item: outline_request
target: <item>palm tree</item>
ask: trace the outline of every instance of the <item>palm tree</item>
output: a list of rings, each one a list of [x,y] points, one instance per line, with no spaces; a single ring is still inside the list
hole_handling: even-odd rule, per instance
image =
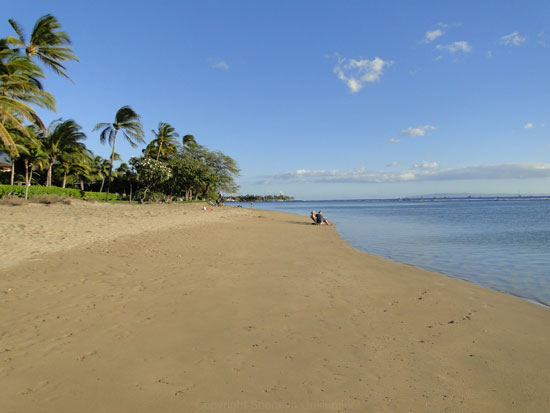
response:
[[[105,179],[108,175],[109,174],[110,162],[108,159],[103,159],[102,157],[102,160],[99,166],[98,172],[101,179],[101,185],[99,191],[100,192],[102,192],[104,187]]]
[[[85,176],[89,175],[91,170],[90,165],[90,160],[93,153],[84,147],[82,151],[80,147],[77,151],[72,150],[61,153],[58,158],[58,162],[63,172],[62,188],[66,188],[67,179],[68,177],[81,176]]]
[[[17,151],[17,155],[10,151],[11,148],[0,143],[0,150],[9,153],[11,161],[11,171],[10,184],[14,185],[15,170],[16,160],[20,158],[23,160],[25,168],[25,199],[28,199],[28,189],[31,184],[32,176],[35,166],[42,170],[47,164],[47,156],[42,150],[42,146],[38,136],[38,128],[34,125],[29,125],[25,127],[27,134],[22,133],[20,130],[8,129],[10,133]]]
[[[183,147],[186,151],[187,150],[197,145],[197,143],[195,137],[192,135],[188,134],[184,136],[183,137],[182,139]]]
[[[31,185],[32,184],[33,174],[36,169],[43,170],[47,168],[48,162],[48,157],[46,153],[42,150],[41,143],[35,147],[30,148],[27,155],[23,155],[23,159],[25,164],[25,180],[26,182],[25,199],[28,199],[28,192]]]
[[[128,188],[128,192],[127,196],[129,201],[132,201],[133,191],[133,187],[136,182],[136,174],[130,169],[129,165],[125,163],[121,163],[116,171],[118,180],[117,178],[118,185],[122,188],[122,192],[126,193],[126,188]]]
[[[105,180],[109,173],[110,161],[101,157],[102,156],[96,156],[94,159],[94,166],[95,176],[101,180],[101,184],[99,192],[103,191]],[[115,153],[114,160],[122,160],[118,153]]]
[[[59,119],[52,122],[49,126],[46,132],[41,134],[41,138],[44,150],[48,155],[48,168],[46,185],[51,187],[52,179],[52,169],[54,164],[60,156],[68,157],[68,154],[76,154],[85,152],[87,150],[84,144],[80,140],[86,139],[86,135],[81,130],[81,126],[77,124],[74,120],[70,120],[62,121]]]
[[[81,165],[74,165],[70,169],[70,173],[79,181],[80,189],[84,192],[84,180],[94,183],[98,178],[100,178],[97,166],[98,162],[97,159],[104,159],[98,156],[95,156],[91,150],[87,150],[83,159],[84,163]]]
[[[10,134],[6,128],[10,127],[16,129],[28,136],[28,131],[21,123],[25,119],[45,130],[44,125],[36,113],[28,104],[34,104],[42,108],[50,109],[55,111],[55,98],[49,93],[43,90],[40,78],[44,77],[42,70],[26,57],[15,54],[13,50],[6,47],[5,41],[0,40],[0,141],[10,148],[12,154],[17,156],[17,150]]]
[[[177,141],[174,139],[180,136],[170,124],[164,122],[160,122],[158,126],[158,132],[151,130],[156,137],[150,144],[157,147],[157,156],[156,160],[158,161],[161,154],[165,156],[169,153],[175,153],[176,149]]]
[[[133,148],[137,146],[137,142],[144,143],[143,130],[139,115],[132,109],[128,106],[124,106],[118,110],[115,116],[115,122],[111,123],[97,123],[93,129],[95,131],[101,129],[100,137],[100,141],[103,145],[107,140],[112,146],[112,152],[110,162],[108,181],[106,195],[106,201],[108,200],[112,170],[115,158],[115,148],[118,131],[121,130],[124,136]]]
[[[8,20],[10,24],[16,33],[17,37],[10,36],[6,39],[9,44],[15,46],[16,50],[23,50],[28,58],[37,57],[44,64],[63,77],[70,79],[65,72],[66,68],[62,62],[73,60],[79,62],[70,46],[71,40],[66,32],[60,31],[61,25],[54,16],[48,14],[38,19],[33,28],[29,41],[26,41],[23,29],[12,19]]]
[[[13,144],[13,146],[9,146],[5,144],[0,144],[0,150],[9,153],[11,165],[10,185],[14,185],[15,171],[15,164],[17,159],[22,155],[29,155],[28,147],[32,145],[32,138],[26,135],[18,129],[8,128]]]

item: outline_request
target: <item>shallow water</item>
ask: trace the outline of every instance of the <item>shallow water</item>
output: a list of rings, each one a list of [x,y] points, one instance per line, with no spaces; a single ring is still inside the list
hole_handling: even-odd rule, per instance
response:
[[[440,272],[546,305],[550,305],[550,200],[481,200],[393,201],[371,200],[335,201],[307,201],[256,203],[253,208],[283,211],[306,216],[313,210],[322,210],[324,216],[335,223],[339,234],[356,248],[400,262]],[[246,202],[242,207],[251,207]]]

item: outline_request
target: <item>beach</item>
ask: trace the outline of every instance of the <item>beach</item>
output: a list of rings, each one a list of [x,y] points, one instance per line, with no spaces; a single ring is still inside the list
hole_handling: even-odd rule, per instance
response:
[[[0,404],[3,412],[31,412],[334,411],[529,411],[550,411],[550,310],[521,299],[469,283],[358,251],[341,239],[333,226],[313,226],[307,216],[234,207],[203,209],[203,204],[116,205],[72,200],[72,204],[0,206],[0,228],[2,232],[0,275]]]

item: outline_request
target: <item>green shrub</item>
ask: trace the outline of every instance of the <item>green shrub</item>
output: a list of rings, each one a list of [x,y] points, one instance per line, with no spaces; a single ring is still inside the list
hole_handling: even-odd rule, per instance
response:
[[[84,193],[80,196],[79,197],[83,199],[92,199],[102,201],[106,200],[105,199],[105,193],[103,192],[83,192]],[[110,192],[109,197],[109,201],[112,201],[117,200],[117,195]],[[82,191],[79,191],[80,194]]]
[[[54,195],[71,197],[78,199],[88,199],[105,200],[105,193],[97,192],[87,192],[71,188],[61,188],[53,186],[49,187],[34,185],[29,187],[29,198],[42,195]],[[13,185],[15,186],[5,185],[0,185],[0,198],[5,198],[9,196],[24,197],[25,193],[25,186]],[[117,194],[109,194],[109,200],[112,201],[117,199]]]

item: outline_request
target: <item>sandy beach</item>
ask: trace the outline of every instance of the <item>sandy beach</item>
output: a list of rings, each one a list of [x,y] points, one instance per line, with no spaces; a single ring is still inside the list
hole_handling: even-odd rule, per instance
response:
[[[75,412],[324,411],[369,411],[550,412],[550,310],[526,301],[436,273],[393,262],[354,249],[339,237],[334,226],[311,226],[308,218],[283,213],[228,207],[202,211],[203,204],[113,205],[75,201],[70,205],[0,206],[1,253],[0,274],[0,407],[1,412]]]

